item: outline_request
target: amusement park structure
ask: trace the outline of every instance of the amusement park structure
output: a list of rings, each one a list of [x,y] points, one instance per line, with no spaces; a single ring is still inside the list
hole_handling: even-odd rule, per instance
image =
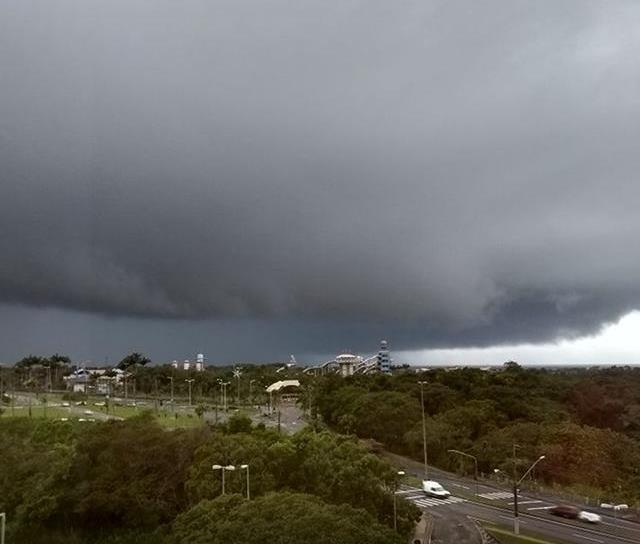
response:
[[[312,367],[308,367],[302,372],[316,375],[335,372],[344,377],[350,376],[356,374],[366,374],[378,372],[383,373],[390,373],[390,368],[391,360],[387,342],[384,339],[381,343],[378,353],[372,356],[365,358],[361,356],[348,353],[339,354],[336,358]]]

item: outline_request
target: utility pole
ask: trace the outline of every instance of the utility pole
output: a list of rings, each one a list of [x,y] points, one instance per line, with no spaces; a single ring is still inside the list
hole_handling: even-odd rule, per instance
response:
[[[423,442],[424,464],[424,479],[427,480],[428,478],[428,459],[427,452],[426,429],[426,420],[424,406],[424,384],[429,383],[424,381],[419,381],[421,393],[421,402],[422,422]]]

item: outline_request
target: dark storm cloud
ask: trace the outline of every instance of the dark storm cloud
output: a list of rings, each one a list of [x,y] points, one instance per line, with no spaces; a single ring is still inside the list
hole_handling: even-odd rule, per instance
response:
[[[562,2],[269,2],[13,2],[0,7],[0,255],[0,302],[128,317],[268,320],[285,342],[330,337],[333,344],[356,343],[386,330],[405,348],[540,339],[589,331],[640,304],[638,230],[640,139],[640,67],[638,63],[640,8],[636,2]],[[297,320],[310,326],[287,334]]]

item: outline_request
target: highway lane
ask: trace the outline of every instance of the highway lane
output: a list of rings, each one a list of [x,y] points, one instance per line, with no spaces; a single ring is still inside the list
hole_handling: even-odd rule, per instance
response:
[[[640,525],[630,522],[616,524],[607,522],[596,525],[587,524],[576,520],[566,520],[549,515],[546,508],[540,507],[537,499],[521,498],[523,502],[520,512],[521,531],[531,531],[552,538],[557,538],[579,544],[621,544],[640,543]],[[447,511],[458,518],[462,514],[471,518],[513,527],[512,506],[499,501],[494,504],[480,502],[471,495],[454,495],[446,499],[438,499],[425,496],[421,490],[415,487],[402,485],[398,494],[414,503],[422,509],[438,511],[439,517],[446,517]]]
[[[613,532],[620,528],[621,534],[625,532],[635,538],[634,542],[640,543],[640,523],[613,516],[611,510],[606,510],[596,507],[558,499],[547,495],[521,491],[519,495],[519,512],[526,513],[544,515],[547,510],[556,504],[570,504],[580,509],[598,513],[602,516],[602,523],[598,525],[608,532]],[[429,466],[429,478],[437,481],[453,494],[471,498],[476,494],[476,487],[480,497],[484,501],[488,500],[497,506],[501,506],[507,509],[513,510],[513,492],[497,486],[491,482],[479,481],[476,486],[475,481]],[[406,472],[419,478],[423,476],[422,471],[414,467],[405,468]],[[579,526],[585,526],[581,521]]]

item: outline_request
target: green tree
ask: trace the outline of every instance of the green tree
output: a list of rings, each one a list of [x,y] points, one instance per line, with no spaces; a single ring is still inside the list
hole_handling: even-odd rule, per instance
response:
[[[277,542],[281,544],[328,544],[338,542],[342,544],[399,544],[405,542],[405,537],[380,524],[369,514],[346,505],[337,506],[324,503],[319,499],[309,495],[289,493],[274,493],[249,501],[244,501],[238,496],[226,496],[210,501],[203,501],[190,510],[179,516],[174,524],[172,538],[174,544],[226,544],[230,542],[241,542],[245,544],[263,544],[267,542]]]
[[[118,363],[117,368],[124,370],[134,367],[139,366],[144,366],[150,362],[150,359],[141,354],[137,352],[133,352],[125,357]]]

